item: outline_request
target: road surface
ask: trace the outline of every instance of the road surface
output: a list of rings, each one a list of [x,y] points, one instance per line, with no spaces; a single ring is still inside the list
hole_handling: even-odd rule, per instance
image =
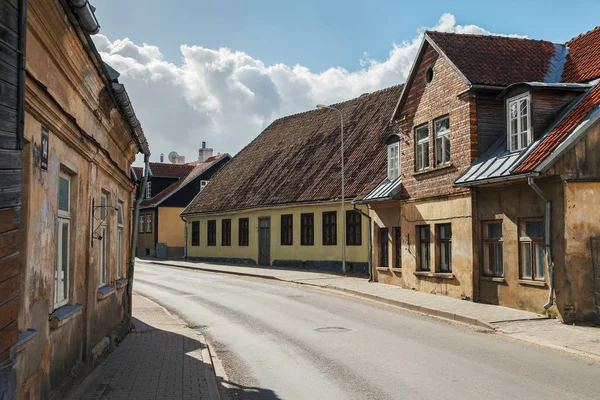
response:
[[[189,325],[201,330],[224,367],[229,379],[228,394],[231,399],[524,399],[600,399],[600,364],[593,361],[507,339],[498,335],[364,300],[309,287],[281,282],[202,272],[137,262],[134,290],[182,316]]]

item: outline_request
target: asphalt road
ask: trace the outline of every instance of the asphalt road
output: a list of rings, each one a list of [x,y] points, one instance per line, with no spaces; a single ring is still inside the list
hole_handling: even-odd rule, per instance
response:
[[[228,392],[231,399],[549,399],[600,399],[600,364],[589,360],[507,339],[501,336],[356,298],[299,285],[165,267],[137,262],[134,290],[154,300],[183,317],[189,325],[201,330],[221,361],[229,379]]]

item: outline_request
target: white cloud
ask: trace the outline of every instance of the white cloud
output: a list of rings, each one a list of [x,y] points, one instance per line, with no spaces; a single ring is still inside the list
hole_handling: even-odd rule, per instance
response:
[[[154,160],[158,160],[158,155],[174,150],[186,156],[187,161],[195,160],[200,142],[205,141],[217,151],[235,154],[255,137],[275,118],[311,109],[318,103],[335,103],[369,92],[404,82],[420,44],[425,28],[420,28],[412,40],[393,44],[386,60],[380,61],[369,58],[366,51],[360,61],[361,69],[352,72],[338,66],[322,72],[313,72],[301,65],[290,66],[279,64],[269,66],[245,53],[224,48],[216,50],[197,46],[181,45],[182,63],[178,65],[164,60],[159,48],[145,43],[138,45],[127,39],[111,41],[103,35],[94,36],[95,43],[104,60],[121,73],[120,82],[125,84],[150,144]],[[475,25],[457,25],[454,16],[446,13],[441,16],[436,25],[428,29],[449,32],[487,34],[492,33]]]

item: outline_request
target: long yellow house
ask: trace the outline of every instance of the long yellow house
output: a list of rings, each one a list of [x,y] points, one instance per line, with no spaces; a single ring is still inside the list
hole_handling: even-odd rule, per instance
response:
[[[185,254],[188,259],[216,262],[342,271],[342,241],[340,117],[333,109],[323,109],[310,111],[281,118],[275,121],[216,174],[205,188],[180,215],[185,221]],[[369,192],[380,180],[380,172],[386,169],[387,157],[379,151],[387,141],[389,119],[401,90],[401,86],[395,86],[331,106],[342,113],[344,119],[345,203],[346,230],[345,253],[347,271],[367,275],[369,270],[371,231],[367,207],[353,205],[351,200]]]

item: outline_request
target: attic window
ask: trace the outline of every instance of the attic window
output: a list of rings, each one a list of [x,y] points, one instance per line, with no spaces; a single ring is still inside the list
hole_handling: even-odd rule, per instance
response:
[[[427,83],[431,83],[433,79],[434,73],[433,68],[431,67],[429,67],[426,72],[426,81]]]
[[[508,141],[509,151],[516,151],[526,148],[531,143],[532,139],[531,131],[530,100],[529,93],[526,93],[507,100],[507,113]]]
[[[390,135],[387,141],[388,146],[388,180],[393,181],[400,176],[400,167],[399,144],[399,135]]]

